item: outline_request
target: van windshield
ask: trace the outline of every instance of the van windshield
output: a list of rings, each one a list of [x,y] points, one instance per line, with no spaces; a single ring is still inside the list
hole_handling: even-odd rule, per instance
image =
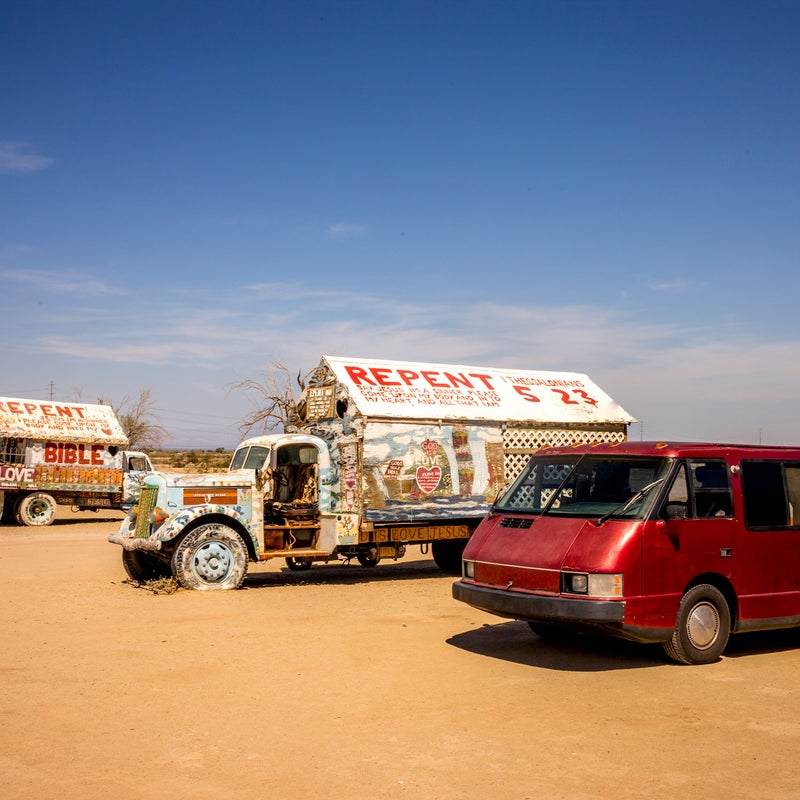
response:
[[[605,517],[642,518],[648,513],[659,491],[641,491],[656,481],[664,481],[672,461],[666,458],[592,455],[580,456],[553,456],[541,455],[533,458],[507,491],[494,506],[495,512],[542,514],[596,518]],[[640,491],[642,496],[632,500]]]

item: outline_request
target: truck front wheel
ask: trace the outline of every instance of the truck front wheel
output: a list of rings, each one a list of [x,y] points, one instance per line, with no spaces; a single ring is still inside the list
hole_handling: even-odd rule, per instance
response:
[[[134,581],[141,582],[172,576],[169,564],[153,555],[137,550],[122,550],[123,565],[128,576]]]
[[[172,574],[184,588],[200,590],[226,590],[239,588],[244,580],[248,564],[248,554],[246,546],[239,535],[227,525],[215,521],[198,526],[186,534],[174,552],[172,558]]]
[[[52,496],[43,492],[36,492],[24,495],[17,500],[15,508],[15,518],[20,525],[33,526],[46,526],[52,523],[56,515],[56,501]]]
[[[432,555],[435,562],[442,571],[450,575],[460,575],[462,568],[462,554],[468,540],[462,539],[435,541],[432,544]]]

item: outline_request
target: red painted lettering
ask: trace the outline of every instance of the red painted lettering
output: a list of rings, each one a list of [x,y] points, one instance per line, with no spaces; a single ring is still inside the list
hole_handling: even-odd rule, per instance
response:
[[[78,463],[88,465],[91,463],[91,460],[86,452],[86,445],[82,444],[78,444]]]
[[[63,463],[68,464],[75,464],[77,461],[77,448],[75,444],[71,443],[67,443],[63,445]]]
[[[44,459],[45,463],[58,463],[58,448],[56,444],[52,443],[47,443],[45,446],[44,455]]]
[[[494,387],[491,382],[491,375],[487,374],[474,373],[470,373],[470,377],[474,378],[478,380],[482,381],[486,388],[494,392]]]
[[[393,371],[387,368],[371,368],[370,371],[377,381],[378,385],[385,386],[397,386],[402,385],[397,381],[390,381],[387,375]]]
[[[516,392],[523,397],[526,401],[533,402],[540,402],[539,398],[531,392],[530,388],[525,386],[514,385],[513,387]]]
[[[561,396],[562,402],[566,404],[579,404],[579,402],[570,398],[568,392],[558,389],[551,389],[551,391]]]
[[[412,370],[403,369],[399,369],[398,374],[402,381],[407,385],[409,385],[419,378],[419,374]]]
[[[357,385],[361,385],[362,382],[371,385],[375,385],[373,381],[368,377],[366,369],[361,367],[347,366],[345,368],[348,374],[355,383]]]
[[[53,407],[50,405],[41,405],[40,407],[43,415],[48,416],[56,416],[55,412],[53,411]]]
[[[103,463],[102,453],[105,446],[96,444],[92,445],[91,452],[91,463],[94,465],[102,465]]]
[[[32,414],[34,410],[38,407],[34,404],[30,404],[26,403],[24,407],[25,407],[25,409],[28,414]]]
[[[458,384],[471,389],[475,387],[463,373],[453,374],[445,372],[445,377],[450,383],[453,388],[458,388]]]
[[[11,401],[7,403],[8,408],[11,413],[20,414],[24,412],[20,410],[20,403]]]
[[[421,373],[422,377],[429,383],[431,387],[436,388],[449,388],[448,384],[438,381],[436,377],[441,374],[437,371],[429,371],[423,370]]]

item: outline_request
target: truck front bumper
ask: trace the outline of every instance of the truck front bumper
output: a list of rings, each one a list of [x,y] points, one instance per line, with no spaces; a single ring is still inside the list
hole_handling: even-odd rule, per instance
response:
[[[622,623],[625,613],[625,601],[617,601],[593,600],[525,593],[484,587],[458,581],[452,585],[452,594],[454,598],[481,610],[507,618],[530,621],[555,622],[596,625]]]
[[[132,551],[133,550],[158,551],[162,549],[162,541],[148,538],[132,537],[119,533],[112,533],[108,535],[108,541],[121,546],[126,550]]]

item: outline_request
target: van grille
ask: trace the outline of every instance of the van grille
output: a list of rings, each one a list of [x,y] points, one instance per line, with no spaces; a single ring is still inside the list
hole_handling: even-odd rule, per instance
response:
[[[139,494],[135,534],[135,538],[148,538],[150,534],[150,516],[156,505],[158,494],[158,487],[143,486]]]
[[[505,517],[499,522],[499,527],[526,529],[531,527],[532,523],[532,519],[526,518]]]

